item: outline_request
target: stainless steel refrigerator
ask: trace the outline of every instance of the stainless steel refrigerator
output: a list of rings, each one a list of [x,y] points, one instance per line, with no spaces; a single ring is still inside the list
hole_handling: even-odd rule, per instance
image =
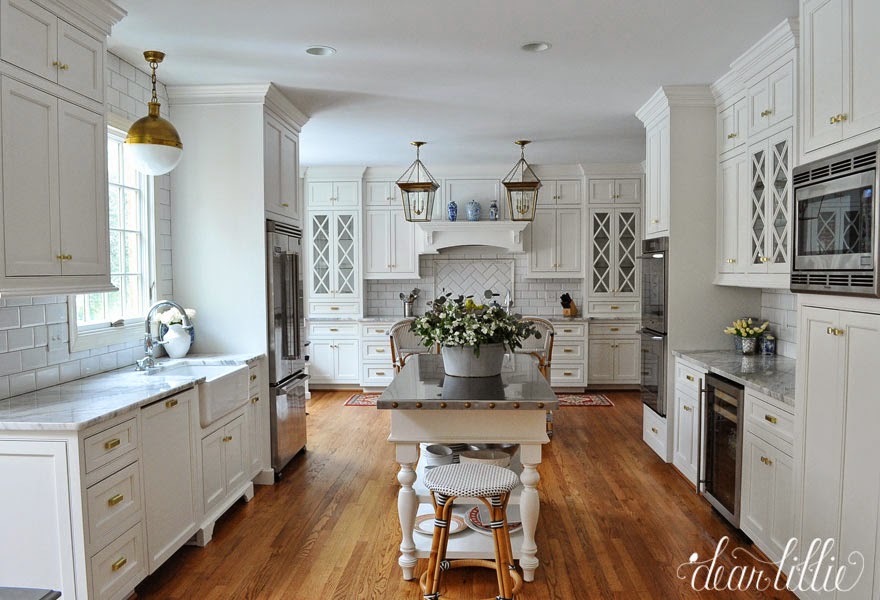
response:
[[[308,376],[304,372],[305,363],[302,340],[303,316],[302,271],[302,233],[300,229],[275,221],[267,221],[268,316],[271,458],[272,467],[277,475],[306,444],[306,426],[305,389]]]

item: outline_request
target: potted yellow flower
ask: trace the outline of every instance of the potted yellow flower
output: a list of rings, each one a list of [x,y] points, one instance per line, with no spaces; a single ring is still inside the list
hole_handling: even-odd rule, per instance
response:
[[[723,330],[725,334],[733,335],[740,339],[742,343],[742,354],[747,355],[754,354],[757,348],[757,338],[760,337],[769,325],[769,321],[765,321],[764,323],[759,325],[753,322],[752,318],[736,320],[729,326]]]

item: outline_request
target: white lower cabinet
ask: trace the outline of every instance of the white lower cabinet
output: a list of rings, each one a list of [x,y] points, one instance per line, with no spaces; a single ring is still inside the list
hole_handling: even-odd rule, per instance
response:
[[[550,370],[552,388],[585,388],[588,379],[587,344],[587,326],[584,322],[553,321],[554,335],[553,353]]]
[[[743,438],[741,509],[741,518],[740,527],[769,558],[778,563],[782,556],[786,545],[793,534],[793,462],[791,457],[748,430],[748,426]]]
[[[237,490],[247,479],[249,456],[244,414],[240,414],[202,438],[202,477],[205,514],[210,513],[227,500],[232,495],[238,496]]]
[[[699,366],[688,363],[681,359],[677,359],[675,371],[675,399],[673,453],[672,461],[675,467],[696,486],[699,475],[699,464],[703,429],[702,425],[703,403],[702,387],[707,372]]]
[[[385,387],[391,382],[394,376],[394,371],[391,358],[389,331],[394,322],[364,324],[361,328],[361,367],[362,371],[360,384],[365,388],[376,387]]]
[[[589,384],[610,384],[633,385],[640,383],[640,338],[636,332],[639,326],[635,323],[609,322],[605,323],[596,321],[589,324],[588,362]]]
[[[170,399],[162,400],[141,409],[142,450],[146,514],[147,552],[150,572],[154,571],[186,542],[197,530],[201,504],[198,494],[198,464],[195,432],[198,428],[198,391],[189,390]]]
[[[359,325],[356,321],[333,320],[329,321],[311,320],[309,324],[309,335],[310,341],[309,350],[310,382],[314,384],[360,384],[361,374]]]

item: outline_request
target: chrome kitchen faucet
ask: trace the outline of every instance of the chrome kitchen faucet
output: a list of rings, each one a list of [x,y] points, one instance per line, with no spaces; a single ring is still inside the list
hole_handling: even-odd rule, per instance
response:
[[[155,345],[160,345],[165,343],[164,341],[152,338],[151,325],[152,319],[158,309],[164,307],[175,308],[182,314],[182,322],[184,329],[190,330],[193,326],[184,308],[175,302],[168,300],[162,300],[151,306],[145,318],[145,332],[144,345],[145,357],[136,361],[136,370],[143,371],[156,367],[156,363],[154,357]]]

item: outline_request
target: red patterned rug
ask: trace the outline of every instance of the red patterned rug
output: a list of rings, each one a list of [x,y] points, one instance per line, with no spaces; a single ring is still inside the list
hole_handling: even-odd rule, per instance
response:
[[[557,395],[561,407],[576,406],[613,406],[613,402],[604,395],[586,393],[584,394],[558,393]],[[344,404],[344,406],[360,406],[375,407],[377,398],[381,395],[378,393],[357,393],[351,395]]]

